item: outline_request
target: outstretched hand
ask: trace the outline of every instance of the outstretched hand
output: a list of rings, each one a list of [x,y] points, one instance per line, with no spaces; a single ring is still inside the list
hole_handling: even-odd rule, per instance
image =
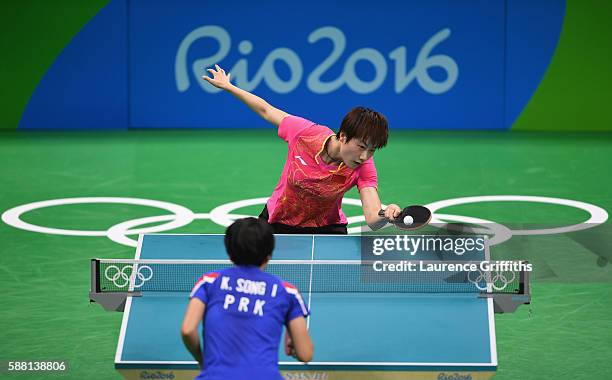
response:
[[[226,74],[224,70],[220,66],[216,64],[215,66],[216,70],[214,69],[207,69],[208,72],[212,74],[212,78],[207,75],[202,76],[202,78],[214,86],[221,89],[226,89],[230,84],[230,78],[231,74]]]
[[[384,211],[384,217],[388,219],[388,221],[392,222],[392,223],[396,221],[396,219],[400,214],[402,210],[398,205],[394,204],[389,204]]]

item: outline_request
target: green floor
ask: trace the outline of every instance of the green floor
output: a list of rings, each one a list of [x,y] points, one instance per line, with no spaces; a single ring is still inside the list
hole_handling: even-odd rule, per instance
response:
[[[224,203],[269,196],[281,172],[287,146],[270,131],[163,131],[71,133],[0,133],[0,212],[23,204],[52,199],[76,197],[132,197],[171,202],[203,214]],[[376,154],[382,202],[403,204],[424,204],[450,198],[489,195],[532,195],[579,200],[612,211],[612,182],[608,177],[612,170],[612,134],[552,134],[496,132],[392,132],[389,146]],[[516,313],[496,316],[499,365],[497,379],[577,379],[612,378],[612,321],[612,263],[608,240],[612,233],[609,223],[582,232],[559,235],[519,236],[492,248],[493,258],[523,258],[534,262],[532,307],[522,306]],[[70,372],[60,378],[120,378],[112,366],[122,314],[106,312],[98,305],[88,303],[90,257],[133,257],[134,249],[101,237],[60,236],[25,231],[0,223],[0,360],[64,359],[70,362]],[[589,214],[571,207],[523,202],[491,202],[449,207],[442,212],[477,217],[527,229],[580,224]],[[48,227],[82,230],[102,230],[131,219],[168,213],[157,209],[133,205],[91,204],[48,207],[23,214],[26,222]],[[225,229],[209,220],[199,220],[171,232],[220,233]],[[258,214],[260,205],[237,210],[245,214]],[[345,206],[348,216],[360,214],[357,206]],[[21,380],[40,376],[13,375]],[[359,198],[354,190],[347,197]]]

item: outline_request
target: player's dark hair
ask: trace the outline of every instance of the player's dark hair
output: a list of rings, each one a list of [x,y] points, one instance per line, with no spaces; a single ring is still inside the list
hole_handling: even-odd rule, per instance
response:
[[[346,143],[353,138],[357,138],[366,143],[372,145],[375,149],[379,149],[383,147],[387,144],[388,136],[388,122],[384,115],[371,109],[363,107],[355,107],[345,115],[340,128],[336,135],[339,139],[341,131],[346,134]]]
[[[274,241],[273,228],[264,220],[257,218],[251,217],[237,220],[226,229],[224,241],[227,252],[232,262],[237,265],[250,265],[261,266],[272,253],[274,246]]]

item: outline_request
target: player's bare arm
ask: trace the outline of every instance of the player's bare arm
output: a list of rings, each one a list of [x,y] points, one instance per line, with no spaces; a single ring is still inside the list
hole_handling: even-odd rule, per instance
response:
[[[395,204],[391,204],[386,207],[384,211],[384,216],[380,216],[378,214],[381,209],[381,202],[378,195],[377,189],[373,187],[366,187],[361,189],[359,193],[361,199],[363,211],[367,224],[373,231],[382,228],[388,222],[393,222],[397,216],[401,213],[401,208]]]
[[[215,69],[206,69],[213,76],[211,77],[206,75],[202,77],[207,82],[220,89],[227,91],[247,105],[252,110],[258,114],[262,118],[278,127],[284,117],[289,115],[285,112],[274,107],[263,99],[234,85],[230,81],[231,73],[226,74],[224,70],[219,66],[215,64]]]
[[[201,368],[202,364],[202,354],[198,330],[198,326],[202,319],[206,308],[205,304],[200,300],[196,298],[192,298],[189,302],[181,328],[181,333],[182,339],[187,349],[196,360]]]
[[[308,332],[306,322],[304,317],[297,317],[289,322],[287,326],[287,334],[285,344],[285,350],[288,355],[294,356],[299,360],[303,362],[311,362],[314,351],[314,347]]]

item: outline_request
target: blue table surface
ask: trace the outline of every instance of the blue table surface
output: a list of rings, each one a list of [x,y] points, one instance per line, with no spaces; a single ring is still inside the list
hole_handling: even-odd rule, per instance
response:
[[[309,367],[335,367],[345,369],[363,368],[402,369],[444,369],[495,370],[497,364],[492,299],[478,298],[475,294],[347,293],[318,293],[308,294],[307,290],[300,289],[311,310],[309,330],[315,345],[315,356]],[[145,292],[142,297],[129,297],[126,305],[116,359],[117,368],[145,365],[150,366],[195,367],[195,363],[181,341],[179,330],[188,300],[188,294]],[[143,259],[227,259],[221,235],[143,235],[140,239],[135,258]],[[315,236],[310,235],[290,236],[277,236],[273,259],[339,259],[360,260],[359,238],[352,236]],[[281,344],[279,357],[280,369],[290,369],[302,364],[284,355]]]

